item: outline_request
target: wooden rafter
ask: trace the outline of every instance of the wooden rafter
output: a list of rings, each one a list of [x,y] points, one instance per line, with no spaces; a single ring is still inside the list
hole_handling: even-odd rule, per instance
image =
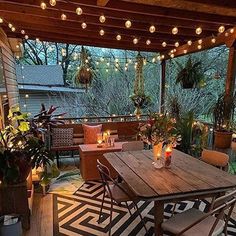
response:
[[[110,0],[97,0],[97,5],[100,6],[106,6],[109,1]]]
[[[145,4],[162,7],[171,8],[182,10],[192,11],[202,13],[215,14],[225,16],[235,16],[236,14],[236,9],[231,7],[226,7],[213,5],[207,4],[207,0],[206,3],[202,3],[192,1],[178,0],[123,0],[129,2]]]

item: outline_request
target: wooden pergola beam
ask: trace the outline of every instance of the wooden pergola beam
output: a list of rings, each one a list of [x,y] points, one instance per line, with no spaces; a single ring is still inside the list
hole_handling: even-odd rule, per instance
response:
[[[109,1],[110,0],[97,0],[97,5],[100,6],[106,6]]]
[[[177,0],[124,0],[124,1],[148,5],[163,7],[176,9],[181,10],[193,11],[196,12],[201,13],[216,14],[222,16],[235,16],[236,14],[236,8],[219,6],[208,4],[206,0],[205,3],[201,3],[193,1]]]

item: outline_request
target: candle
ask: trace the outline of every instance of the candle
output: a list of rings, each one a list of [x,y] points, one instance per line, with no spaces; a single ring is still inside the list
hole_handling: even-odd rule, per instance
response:
[[[171,163],[172,148],[170,145],[168,145],[165,150],[165,166],[166,168],[170,167]]]

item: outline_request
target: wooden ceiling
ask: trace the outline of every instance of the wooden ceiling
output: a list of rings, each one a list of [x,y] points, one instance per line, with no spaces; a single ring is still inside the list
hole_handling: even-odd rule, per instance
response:
[[[223,25],[227,29],[236,26],[236,2],[231,0],[126,0],[57,0],[54,8],[49,4],[49,0],[0,0],[0,17],[4,20],[2,27],[9,37],[25,37],[21,33],[22,28],[31,39],[39,38],[40,40],[96,46],[101,47],[125,49],[144,51],[162,52],[166,52],[174,48],[175,41],[181,45],[186,44],[188,40],[196,41],[213,35],[217,36],[219,26]],[[75,11],[78,6],[83,10],[83,15],[77,15]],[[133,25],[129,28],[125,27],[125,20],[130,20]],[[197,27],[202,27],[202,32],[199,36],[194,32]],[[157,28],[153,34],[149,32],[149,28],[152,24]],[[98,20],[101,15],[106,16],[106,20],[103,24]],[[13,24],[17,31],[12,32],[8,25],[9,22]],[[178,33],[175,35],[172,34],[172,27],[178,27]],[[47,7],[45,10],[41,9],[40,4],[45,1]],[[61,14],[65,13],[68,18],[65,20],[61,20]],[[105,32],[104,37],[98,34],[102,28]],[[87,25],[86,29],[82,29],[81,25],[84,21]],[[122,37],[120,41],[115,40],[118,33]],[[133,43],[134,38],[138,38],[138,44]],[[150,45],[145,44],[148,39],[151,41]],[[167,46],[163,47],[161,42],[166,42]]]

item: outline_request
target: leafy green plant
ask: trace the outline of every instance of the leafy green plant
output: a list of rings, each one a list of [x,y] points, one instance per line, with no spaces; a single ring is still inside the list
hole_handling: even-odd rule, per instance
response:
[[[19,107],[14,107],[9,110],[8,121],[9,125],[4,129],[0,131],[0,179],[5,183],[18,183],[24,181],[28,175],[31,168],[48,165],[50,165],[53,159],[52,153],[46,148],[45,144],[35,133],[32,129],[31,124],[28,120],[27,114],[20,112]]]
[[[188,89],[188,88],[192,88],[199,87],[200,83],[204,80],[204,74],[201,67],[201,63],[200,61],[194,62],[192,60],[190,56],[184,66],[176,61],[176,63],[178,66],[178,72],[176,80],[176,83],[180,83],[184,89],[185,88]]]

